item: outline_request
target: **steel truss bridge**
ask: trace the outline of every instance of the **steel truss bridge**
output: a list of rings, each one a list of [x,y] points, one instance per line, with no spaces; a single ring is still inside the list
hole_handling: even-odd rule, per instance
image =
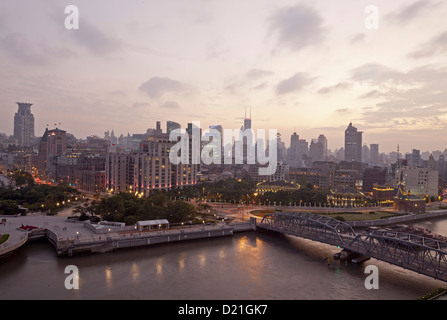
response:
[[[292,213],[282,213],[268,214],[257,224],[258,228],[269,230],[304,238],[340,247],[346,250],[383,261],[437,279],[447,282],[447,242],[408,233],[383,230],[377,230],[356,234],[351,225],[338,220],[320,215],[304,212],[294,212]]]

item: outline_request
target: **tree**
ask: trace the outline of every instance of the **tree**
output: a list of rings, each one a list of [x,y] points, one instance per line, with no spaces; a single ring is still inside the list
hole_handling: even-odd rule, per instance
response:
[[[0,214],[7,215],[16,215],[20,213],[21,213],[21,211],[18,206],[17,202],[13,200],[1,200],[0,203]]]
[[[29,185],[34,185],[34,180],[31,174],[25,171],[21,170],[17,170],[13,172],[12,177],[15,182],[17,186],[22,186],[26,184]]]

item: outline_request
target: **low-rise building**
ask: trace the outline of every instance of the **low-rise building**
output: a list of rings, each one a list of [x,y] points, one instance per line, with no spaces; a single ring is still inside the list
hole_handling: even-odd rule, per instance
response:
[[[365,206],[366,197],[362,192],[354,188],[350,187],[342,187],[332,191],[328,196],[328,201],[331,205],[345,207],[361,207]]]
[[[426,206],[425,200],[417,196],[405,191],[405,187],[401,184],[397,190],[397,193],[394,199],[393,209],[399,211],[413,213],[424,213]]]

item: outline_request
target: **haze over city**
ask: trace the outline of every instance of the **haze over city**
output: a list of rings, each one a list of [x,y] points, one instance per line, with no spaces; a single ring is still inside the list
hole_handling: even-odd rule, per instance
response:
[[[48,123],[50,128],[56,124],[79,139],[94,134],[102,137],[105,131],[113,129],[116,134],[141,133],[154,126],[155,121],[173,120],[185,126],[191,121],[200,121],[203,128],[219,123],[225,128],[240,128],[246,109],[251,110],[254,128],[277,128],[288,145],[291,133],[296,132],[304,139],[311,140],[324,133],[328,140],[328,147],[333,150],[343,146],[344,130],[351,121],[363,133],[363,143],[379,143],[381,152],[395,151],[398,143],[401,151],[445,150],[447,66],[445,56],[447,48],[447,31],[444,22],[447,3],[440,1],[318,1],[211,1],[195,0],[186,2],[132,1],[77,1],[73,3],[54,1],[20,2],[5,0],[0,3],[0,67],[2,71],[0,101],[0,132],[12,134],[16,101],[33,103],[32,111],[36,119],[35,136],[43,134]],[[69,3],[79,7],[79,30],[66,30],[64,9]],[[365,9],[370,3],[379,9],[379,29],[368,30],[365,26]]]

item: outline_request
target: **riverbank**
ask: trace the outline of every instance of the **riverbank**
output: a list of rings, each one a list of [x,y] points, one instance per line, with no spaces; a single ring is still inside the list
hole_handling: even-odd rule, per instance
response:
[[[163,230],[139,231],[133,226],[118,226],[114,225],[98,226],[92,224],[88,221],[78,221],[64,217],[39,215],[41,216],[16,216],[7,218],[3,228],[5,232],[11,236],[0,247],[0,256],[7,257],[27,242],[42,239],[48,240],[54,247],[58,256],[72,256],[76,254],[93,253],[105,253],[119,249],[189,240],[225,236],[231,236],[235,233],[253,230],[253,226],[249,222],[231,223],[219,223],[212,225],[184,226]]]

